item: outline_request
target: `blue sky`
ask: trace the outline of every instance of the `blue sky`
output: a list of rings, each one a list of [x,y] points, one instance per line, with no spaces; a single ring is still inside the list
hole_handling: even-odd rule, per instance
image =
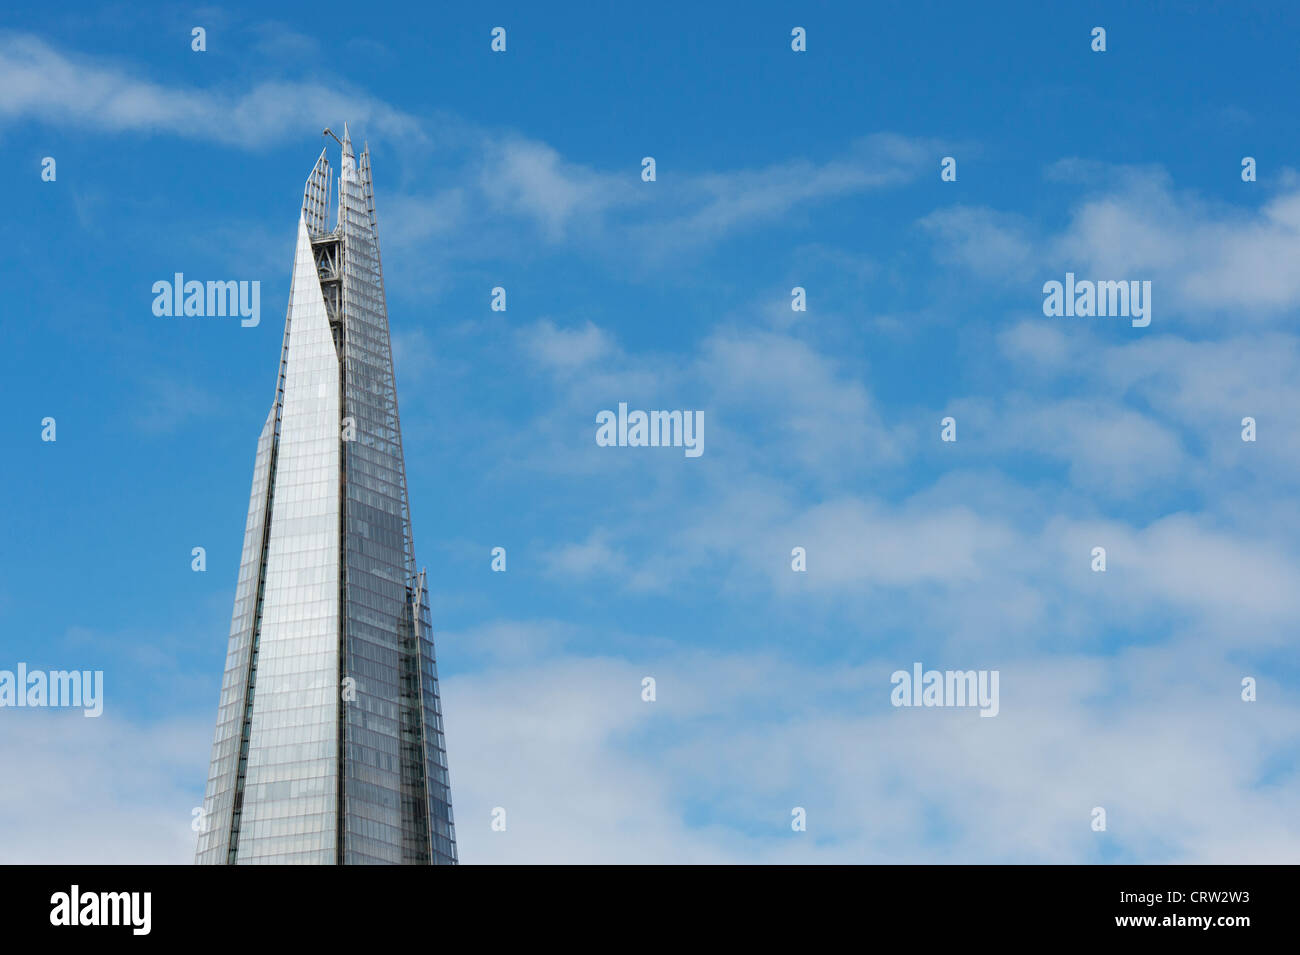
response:
[[[0,711],[0,860],[189,862],[191,810],[202,798],[256,440],[273,393],[302,185],[332,125],[370,143],[418,557],[428,567],[462,861],[1293,862],[1299,853],[1295,626],[1300,613],[1295,411],[1300,408],[1300,162],[1294,117],[1296,15],[1284,5],[1162,7],[916,4],[634,8],[394,5],[374,11],[318,3],[292,8],[86,6],[6,11],[0,24],[0,154],[6,189],[2,383],[7,544],[0,556],[0,668],[103,668],[107,698],[100,720],[54,710]],[[1001,671],[1001,713],[891,707],[889,673],[912,665]],[[1044,317],[1042,284],[1065,275],[1152,281],[1152,323]],[[702,409],[705,453],[595,446],[595,413],[625,400],[631,408]],[[151,284],[173,276],[261,281],[262,323],[154,317]],[[808,549],[808,573],[790,571],[791,547]],[[808,52],[790,51],[791,27],[807,28]],[[207,573],[190,571],[191,547],[207,548]],[[490,571],[492,547],[507,547],[508,572]],[[793,806],[808,809],[808,832],[790,831]],[[489,51],[492,27],[507,28],[507,52]],[[959,440],[941,443],[939,419],[952,415]],[[807,288],[808,311],[790,310],[791,287]],[[507,312],[489,310],[492,287],[507,288]],[[940,181],[941,157],[957,159],[957,182]],[[1096,545],[1108,548],[1106,574],[1088,567]],[[57,443],[39,440],[43,417],[57,419]],[[1242,417],[1257,418],[1258,441],[1241,441]],[[1093,26],[1107,29],[1107,52],[1089,49]],[[641,157],[656,157],[657,181],[641,181]],[[488,827],[495,806],[509,811],[506,833]],[[1089,828],[1094,806],[1108,809],[1107,832]],[[642,677],[657,679],[658,701],[641,701]],[[1258,181],[1242,182],[1242,157],[1257,159]],[[207,29],[207,51],[190,50],[193,26]],[[1257,702],[1239,698],[1246,676],[1258,680]]]

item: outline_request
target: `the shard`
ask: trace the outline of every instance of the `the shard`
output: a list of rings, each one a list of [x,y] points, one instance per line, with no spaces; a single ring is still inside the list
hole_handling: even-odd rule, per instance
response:
[[[345,125],[335,224],[330,226],[332,169],[323,149],[304,190],[275,398],[259,440],[196,862],[203,864],[455,864],[456,847],[426,579],[415,560],[368,149],[356,159]]]

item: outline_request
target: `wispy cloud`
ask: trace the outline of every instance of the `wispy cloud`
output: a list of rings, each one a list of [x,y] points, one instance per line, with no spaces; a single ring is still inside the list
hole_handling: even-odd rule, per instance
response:
[[[195,844],[192,809],[202,805],[202,787],[211,740],[211,719],[172,719],[155,723],[128,722],[108,714],[90,721],[77,712],[42,710],[23,712],[5,710],[5,732],[0,735],[0,761],[7,767],[0,779],[0,816],[6,820],[5,837],[0,843],[0,864],[187,864],[192,861]]]
[[[566,329],[558,327],[549,319],[543,319],[521,331],[520,337],[526,351],[537,364],[551,370],[572,371],[611,355],[616,348],[607,333],[589,321],[579,327]]]
[[[887,705],[890,672],[912,658],[879,658],[857,666],[817,666],[764,654],[651,653],[638,660],[566,656],[447,681],[447,728],[457,802],[458,837],[466,862],[511,862],[1070,862],[1141,858],[1161,862],[1286,861],[1300,852],[1300,833],[1290,808],[1297,795],[1295,777],[1264,787],[1256,782],[1287,745],[1298,715],[1292,703],[1242,704],[1235,667],[1219,680],[1209,664],[1189,671],[1172,649],[1131,651],[1110,660],[1000,656],[1002,711],[997,719],[981,720],[968,710],[901,711]],[[1092,833],[1090,812],[1098,804],[1108,809],[1108,832]],[[807,809],[808,832],[791,832],[791,809]],[[656,679],[657,701],[642,701],[641,680]],[[492,811],[500,806],[507,812],[505,832],[491,829]],[[934,664],[988,665],[971,653]]]
[[[191,382],[164,376],[154,376],[144,383],[145,396],[137,404],[138,410],[133,417],[134,424],[143,432],[152,435],[170,434],[193,418],[199,418],[216,413],[221,409],[221,401],[216,395]]]
[[[347,121],[371,139],[406,145],[406,181],[439,183],[436,193],[404,187],[390,193],[381,174],[379,208],[387,250],[437,247],[440,261],[493,257],[505,250],[568,244],[594,255],[617,255],[642,268],[674,263],[744,231],[769,226],[814,205],[910,182],[931,165],[937,144],[892,134],[874,134],[852,142],[844,152],[818,161],[795,159],[757,167],[711,170],[662,168],[657,182],[643,183],[637,156],[623,169],[601,169],[566,157],[550,144],[512,130],[490,129],[451,115],[417,117],[344,82],[267,79],[242,89],[163,84],[115,61],[62,50],[31,34],[0,33],[0,119],[121,133],[169,135],[243,149],[260,149],[293,139],[318,137],[322,127]],[[272,22],[256,28],[260,43],[306,51],[313,40]],[[436,176],[423,166],[430,156],[423,148],[435,140],[440,148]],[[475,238],[464,238],[469,222]]]
[[[503,143],[492,143],[487,150],[479,179],[480,187],[494,210],[513,213],[535,221],[548,239],[557,240],[563,237],[570,222],[578,218],[588,225],[613,207],[645,201],[645,193],[637,194],[631,173],[620,176],[601,172],[563,160],[556,150],[544,143],[514,137]]]
[[[150,134],[163,133],[244,148],[257,148],[308,135],[319,135],[321,126],[348,119],[390,139],[423,142],[427,137],[419,122],[413,117],[367,94],[313,82],[267,80],[239,93],[193,87],[169,86],[138,76],[133,70],[108,60],[62,51],[29,34],[0,34],[0,117],[103,131]]]
[[[1040,283],[1074,270],[1082,278],[1151,280],[1165,316],[1172,310],[1191,317],[1229,312],[1246,317],[1269,317],[1300,304],[1300,274],[1290,265],[1300,258],[1300,192],[1292,185],[1270,196],[1260,187],[1243,183],[1253,200],[1243,207],[1210,202],[1187,190],[1178,190],[1164,169],[1117,167],[1077,160],[1055,164],[1048,170],[1054,178],[1081,185],[1087,191],[1060,232],[1045,230],[1012,213],[985,207],[956,206],[939,209],[919,221],[936,241],[936,254],[986,280],[1024,284],[1026,303],[1041,303]]]

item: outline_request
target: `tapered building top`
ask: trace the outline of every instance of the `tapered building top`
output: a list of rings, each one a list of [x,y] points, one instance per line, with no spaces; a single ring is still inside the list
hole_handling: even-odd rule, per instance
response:
[[[330,227],[332,172],[324,149],[305,183],[275,398],[259,441],[197,858],[199,863],[456,863],[456,850],[439,692],[425,577],[416,567],[368,149],[356,160],[345,124],[335,223]]]

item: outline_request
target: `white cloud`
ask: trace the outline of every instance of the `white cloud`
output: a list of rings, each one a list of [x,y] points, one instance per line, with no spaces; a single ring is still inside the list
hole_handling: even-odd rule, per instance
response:
[[[1230,645],[1189,655],[1186,641],[1107,656],[1029,657],[956,648],[920,660],[926,667],[1000,669],[1000,715],[986,720],[969,709],[896,709],[888,705],[890,671],[911,666],[914,656],[900,649],[855,666],[754,652],[722,654],[650,648],[625,660],[555,652],[568,626],[554,622],[500,621],[481,632],[451,636],[451,641],[496,645],[483,670],[442,680],[460,855],[464,863],[899,862],[1097,862],[1102,844],[1145,860],[1171,862],[1287,862],[1300,854],[1296,777],[1268,777],[1300,723],[1300,711],[1265,677],[1258,704],[1239,701],[1240,667],[1222,659]],[[8,824],[0,849],[2,863],[188,863],[193,857],[190,809],[200,801],[211,729],[208,719],[150,726],[48,711],[8,713],[1,743],[0,815]],[[1089,814],[1095,804],[1107,807],[1109,832],[1092,833]],[[790,831],[790,809],[808,809],[809,832]],[[642,677],[657,679],[657,702],[641,701]],[[491,811],[507,809],[507,831],[491,831]]]
[[[0,817],[5,823],[0,845],[0,864],[188,864],[193,861],[196,835],[191,829],[192,809],[201,806],[214,724],[210,720],[170,719],[163,723],[141,724],[106,714],[89,720],[78,710],[0,710],[5,732],[0,734]]]
[[[550,144],[509,131],[490,130],[445,113],[434,118],[414,116],[345,84],[269,79],[244,90],[163,85],[110,60],[59,50],[33,34],[0,33],[0,118],[133,134],[163,133],[250,150],[293,138],[318,139],[322,128],[347,122],[361,135],[403,144],[407,158],[423,159],[424,151],[409,148],[436,140],[441,147],[435,181],[448,184],[440,192],[385,194],[381,174],[379,210],[391,248],[406,249],[438,239],[443,259],[496,255],[513,245],[532,251],[515,225],[519,219],[531,223],[548,243],[570,242],[593,253],[623,255],[638,266],[673,261],[745,229],[771,223],[812,204],[914,180],[930,160],[934,144],[891,134],[876,134],[853,143],[844,154],[819,162],[791,160],[756,168],[719,171],[664,170],[658,183],[642,183],[639,164],[608,172],[569,160]],[[274,24],[258,26],[259,43],[290,46],[301,54],[315,41]],[[476,225],[467,239],[466,222]]]
[[[1004,452],[1022,452],[1069,464],[1069,481],[1077,488],[1085,490],[1097,501],[1133,497],[1153,487],[1167,485],[1180,478],[1190,465],[1177,433],[1145,413],[1135,411],[1105,396],[1051,400],[1015,393],[985,416],[985,431],[978,436],[993,449]]]
[[[1023,217],[982,207],[954,206],[937,210],[920,219],[918,224],[936,240],[940,257],[943,261],[959,265],[987,279],[1004,280],[1028,280],[1039,256],[1030,236],[1030,229]]]
[[[1080,279],[1151,280],[1155,322],[1170,321],[1174,316],[1231,313],[1233,318],[1266,318],[1300,304],[1300,274],[1290,265],[1300,257],[1300,193],[1292,187],[1257,206],[1212,203],[1189,191],[1176,191],[1167,173],[1157,167],[1109,167],[1076,161],[1049,167],[1052,178],[1080,183],[1091,191],[1076,205],[1066,226],[1056,233],[1036,228],[1021,217],[985,207],[949,207],[933,212],[919,221],[936,239],[938,256],[988,280],[1026,282],[1026,300],[1041,305],[1041,283],[1073,271]]]
[[[1093,546],[1106,546],[1108,567],[1104,581],[1089,588],[1100,601],[1140,607],[1145,611],[1161,606],[1181,617],[1200,621],[1205,628],[1221,628],[1225,640],[1237,646],[1290,640],[1288,622],[1300,618],[1300,566],[1295,555],[1272,543],[1213,526],[1205,516],[1175,513],[1136,530],[1113,521],[1055,521],[1047,530],[1045,544],[1057,544],[1063,557],[1082,567]]]
[[[1100,860],[1103,845],[1141,858],[1171,862],[1281,862],[1300,853],[1300,832],[1291,809],[1299,792],[1294,779],[1262,787],[1255,783],[1298,725],[1294,704],[1240,702],[1236,667],[1220,673],[1207,659],[1191,667],[1174,646],[1101,658],[980,658],[958,655],[920,661],[929,667],[1000,668],[1001,714],[984,720],[968,709],[895,709],[888,705],[890,671],[912,665],[906,655],[857,667],[808,665],[770,656],[679,653],[634,661],[571,657],[448,680],[445,693],[459,844],[465,862],[1083,862]],[[809,832],[797,835],[789,828],[792,806],[808,809]],[[1105,834],[1090,831],[1091,809],[1106,806],[1109,826]],[[493,807],[507,809],[507,831],[494,833],[489,825]],[[658,702],[641,701],[641,677],[656,678]]]
[[[623,554],[610,547],[603,532],[596,531],[582,543],[564,545],[551,552],[547,559],[548,569],[551,574],[562,577],[583,578],[596,574],[602,575],[617,573],[624,570],[626,562]]]
[[[188,138],[250,148],[298,136],[319,136],[322,126],[347,120],[390,139],[422,141],[426,138],[418,120],[368,95],[309,82],[265,81],[238,95],[190,87],[169,87],[135,76],[129,70],[109,61],[61,52],[39,38],[25,34],[0,34],[0,118],[31,119],[54,124],[71,124],[97,130],[143,133],[166,132]]]
[[[876,134],[856,140],[844,155],[817,162],[801,159],[782,162],[755,169],[735,169],[712,173],[677,172],[661,167],[658,171],[659,181],[647,187],[664,191],[655,206],[664,210],[662,218],[630,224],[629,233],[635,247],[653,260],[679,260],[685,254],[742,230],[783,220],[814,204],[907,183],[922,174],[937,147],[928,141],[891,134]]]
[[[1060,325],[1039,320],[1027,320],[1013,325],[998,333],[999,345],[1007,356],[1024,368],[1033,371],[1057,372],[1066,364],[1070,354],[1070,343]]]
[[[549,319],[544,318],[522,330],[519,338],[532,361],[545,368],[558,371],[571,372],[612,355],[616,352],[616,347],[607,333],[589,321],[576,328],[559,328]]]
[[[557,151],[545,143],[514,137],[500,145],[493,144],[487,151],[479,181],[482,190],[494,209],[512,211],[538,221],[548,239],[557,240],[563,237],[569,222],[578,216],[589,222],[613,206],[635,202],[638,198],[632,187],[630,176],[618,177],[564,161]]]
[[[845,472],[897,461],[901,450],[898,435],[883,421],[868,389],[838,362],[797,337],[773,331],[723,328],[705,338],[692,371],[696,391],[710,395],[709,406],[716,408],[723,427],[733,430],[732,453],[742,453],[747,446],[757,455],[777,446],[784,459],[833,484]]]
[[[1300,340],[1290,333],[1228,331],[1219,337],[1199,341],[1165,334],[1117,344],[1079,335],[1050,320],[1033,319],[1008,327],[997,339],[1018,374],[1029,373],[1025,386],[1043,385],[1048,376],[1068,377],[1072,386],[1096,403],[1092,412],[1077,399],[1060,402],[1037,399],[1029,389],[1012,397],[1020,403],[1005,410],[983,400],[973,402],[973,410],[1014,445],[1091,454],[1084,439],[1089,420],[1099,428],[1120,418],[1128,422],[1130,454],[1112,460],[1116,472],[1102,483],[1124,485],[1143,472],[1159,481],[1173,468],[1190,467],[1181,452],[1176,451],[1174,433],[1179,431],[1202,449],[1200,466],[1179,477],[1201,488],[1229,473],[1273,486],[1300,465],[1300,433],[1290,426],[1286,409],[1300,407]],[[1253,416],[1263,432],[1253,445],[1241,442],[1241,419]],[[1063,427],[1054,439],[1049,433],[1057,416]],[[1026,413],[1044,427],[1030,428]]]

